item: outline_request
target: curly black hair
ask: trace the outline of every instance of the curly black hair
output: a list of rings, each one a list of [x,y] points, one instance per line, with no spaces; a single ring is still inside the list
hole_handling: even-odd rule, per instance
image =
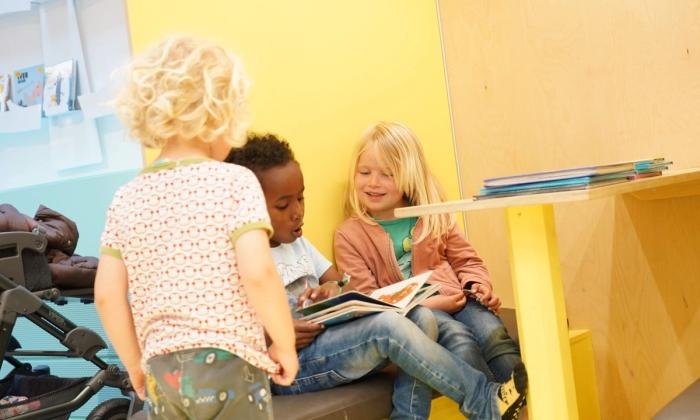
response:
[[[260,173],[271,168],[285,165],[290,162],[296,162],[294,155],[290,147],[288,142],[273,134],[268,133],[263,135],[252,133],[248,135],[247,142],[244,146],[231,149],[224,162],[237,164],[246,167],[251,170],[259,177]]]

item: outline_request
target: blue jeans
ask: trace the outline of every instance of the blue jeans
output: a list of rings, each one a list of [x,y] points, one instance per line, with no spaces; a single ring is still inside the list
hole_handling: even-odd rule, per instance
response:
[[[430,413],[433,391],[429,386],[399,368],[394,384],[392,396],[392,401],[393,409],[390,420],[402,420],[406,419],[415,420],[427,419]],[[421,307],[416,307],[407,314],[407,318],[415,324],[431,341],[436,342],[438,337],[438,327],[435,317],[431,311]]]
[[[439,330],[438,343],[445,347],[462,360],[466,361],[471,366],[485,374],[489,381],[504,382],[509,379],[515,365],[522,361],[517,343],[509,336],[501,319],[474,299],[470,297],[462,310],[451,315],[437,310],[433,311],[437,321]]]
[[[307,347],[299,351],[299,371],[293,385],[286,387],[272,384],[273,392],[279,394],[293,394],[323,390],[351,382],[377,370],[392,361],[406,374],[418,380],[458,403],[462,412],[471,419],[499,419],[500,415],[496,401],[496,393],[500,384],[488,382],[484,374],[474,369],[428,337],[409,319],[393,312],[386,312],[360,318],[350,322],[331,327],[322,333]]]

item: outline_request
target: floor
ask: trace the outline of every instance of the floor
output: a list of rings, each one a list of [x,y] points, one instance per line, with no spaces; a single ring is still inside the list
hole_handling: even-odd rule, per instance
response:
[[[699,379],[657,414],[652,420],[696,420],[700,418],[700,379]]]

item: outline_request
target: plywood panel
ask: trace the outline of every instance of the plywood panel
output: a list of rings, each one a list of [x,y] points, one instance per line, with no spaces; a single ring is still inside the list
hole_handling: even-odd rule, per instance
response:
[[[463,190],[467,196],[477,192],[483,178],[522,172],[660,156],[673,160],[676,168],[699,167],[700,159],[700,4],[694,1],[602,1],[572,2],[560,0],[519,2],[439,0],[443,39]],[[627,197],[557,205],[555,211],[570,327],[592,329],[602,418],[649,418],[700,375],[700,231],[700,197],[689,197],[649,202]],[[498,290],[507,305],[512,305],[505,230],[502,211],[485,210],[467,214],[469,236],[488,264]]]

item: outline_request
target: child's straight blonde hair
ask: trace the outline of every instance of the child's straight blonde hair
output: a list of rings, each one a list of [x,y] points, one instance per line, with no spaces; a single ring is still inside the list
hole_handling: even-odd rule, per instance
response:
[[[355,177],[360,156],[368,149],[375,149],[382,163],[392,175],[397,187],[404,195],[410,205],[422,205],[443,202],[445,197],[441,186],[436,178],[431,173],[427,165],[422,146],[416,135],[406,126],[397,122],[379,122],[369,127],[361,137],[354,152],[346,201],[346,211],[349,216],[354,214],[365,222],[371,224],[375,223],[361,203],[355,184]],[[454,223],[454,218],[450,214],[422,215],[423,228],[415,242],[421,241],[429,236],[437,238],[447,233]]]
[[[132,138],[137,139],[146,147],[161,148],[168,140],[211,142],[223,137],[231,146],[239,146],[245,143],[245,135],[250,119],[247,104],[247,97],[250,84],[237,57],[214,43],[185,35],[176,35],[168,38],[133,59],[127,67],[125,85],[113,102],[118,116],[129,131]]]

